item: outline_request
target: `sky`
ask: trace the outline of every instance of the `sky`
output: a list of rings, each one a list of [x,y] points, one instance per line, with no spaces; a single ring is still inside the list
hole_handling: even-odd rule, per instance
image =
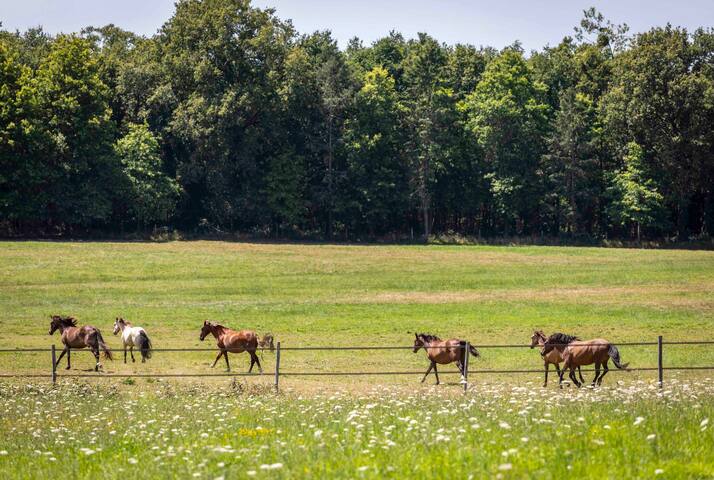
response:
[[[627,23],[633,33],[669,23],[693,30],[699,26],[714,27],[714,0],[502,0],[498,1],[468,0],[253,0],[254,6],[275,8],[280,19],[291,19],[300,33],[329,29],[342,47],[355,35],[368,44],[396,29],[410,39],[420,32],[427,32],[440,41],[451,44],[464,43],[502,48],[519,39],[526,51],[556,44],[566,35],[570,35],[582,17],[582,11],[593,5],[615,24]],[[0,0],[0,21],[5,29],[21,30],[40,25],[50,33],[75,32],[88,25],[101,26],[110,23],[143,35],[152,35],[173,13],[175,0]]]

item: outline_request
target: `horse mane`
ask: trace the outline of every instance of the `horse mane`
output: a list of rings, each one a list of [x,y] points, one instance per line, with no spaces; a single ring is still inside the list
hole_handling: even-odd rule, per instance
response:
[[[63,326],[70,327],[76,327],[77,325],[77,320],[75,317],[71,316],[61,316],[57,315],[57,316],[52,317],[57,319]]]
[[[422,334],[417,335],[421,338],[426,341],[439,341],[442,339],[441,338],[435,335],[424,333],[420,333]]]
[[[572,342],[580,339],[579,337],[575,336],[568,335],[563,333],[558,332],[554,333],[548,337],[547,342],[558,344],[568,344]]]

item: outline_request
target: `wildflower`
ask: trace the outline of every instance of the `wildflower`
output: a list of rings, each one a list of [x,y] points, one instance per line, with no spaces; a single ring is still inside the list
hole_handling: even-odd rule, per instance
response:
[[[283,463],[275,463],[273,464],[264,464],[260,465],[260,469],[263,470],[270,470],[279,469],[283,467]]]
[[[0,453],[0,455],[8,455],[8,452],[5,450],[1,450]]]
[[[369,467],[367,466],[362,466],[357,468],[357,471],[362,472],[366,471]]]
[[[499,427],[505,429],[509,429],[512,427],[507,423],[508,422],[503,421],[499,422]]]
[[[502,471],[512,470],[512,464],[510,463],[505,463],[500,465],[499,465],[498,469]]]
[[[636,426],[640,424],[645,420],[644,417],[642,417],[638,416],[633,423],[634,426]]]
[[[256,475],[257,472],[254,470],[250,470],[246,471],[246,473],[248,476],[252,476]]]
[[[322,435],[323,431],[318,429],[314,433],[314,438],[320,438]]]
[[[659,475],[664,473],[664,470],[662,469],[656,469],[654,472],[655,475]]]
[[[655,440],[656,436],[655,434],[651,434],[646,437],[646,439],[649,441]]]
[[[132,457],[133,458],[129,458],[128,461],[131,464],[137,464],[138,462],[138,460]]]

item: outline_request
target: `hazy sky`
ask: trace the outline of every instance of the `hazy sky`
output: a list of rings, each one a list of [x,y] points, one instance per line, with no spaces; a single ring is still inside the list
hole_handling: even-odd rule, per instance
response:
[[[497,1],[431,0],[254,0],[255,6],[276,8],[279,17],[292,19],[299,32],[307,33],[320,29],[330,29],[343,47],[352,36],[358,36],[368,43],[394,29],[410,37],[423,30],[443,42],[494,46],[500,48],[519,39],[526,50],[539,49],[546,44],[556,44],[578,24],[584,9],[594,6],[615,23],[626,23],[636,32],[668,23],[693,29],[699,26],[714,27],[714,0],[607,0],[603,1],[557,0],[503,0]],[[88,25],[99,26],[112,23],[137,33],[151,35],[172,15],[174,0],[0,0],[0,20],[6,29],[21,29],[41,25],[51,33],[77,31]]]

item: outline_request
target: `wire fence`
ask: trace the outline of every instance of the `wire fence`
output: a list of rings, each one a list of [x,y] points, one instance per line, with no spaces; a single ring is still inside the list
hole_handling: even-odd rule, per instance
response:
[[[281,352],[286,351],[410,350],[415,350],[415,345],[405,346],[386,346],[382,345],[372,346],[281,346],[281,342],[277,342],[275,350],[276,358],[274,372],[260,372],[268,376],[273,376],[275,389],[279,391],[280,377],[337,376],[378,376],[423,375],[423,371],[410,370],[376,371],[281,371]],[[54,344],[49,348],[30,348],[0,349],[0,353],[50,353],[51,367],[48,373],[0,373],[0,378],[50,378],[54,384],[58,378],[169,378],[196,377],[243,377],[257,375],[252,373],[229,372],[219,373],[58,373],[57,349]],[[534,348],[531,344],[482,344],[472,345],[468,341],[457,345],[428,346],[429,349],[448,349],[463,352],[458,359],[463,363],[459,372],[441,372],[447,375],[460,373],[464,391],[468,390],[470,374],[542,374],[544,369],[469,369],[469,347],[480,349],[511,349]],[[687,340],[665,342],[660,335],[656,341],[628,342],[612,343],[618,347],[629,346],[657,346],[657,366],[629,367],[625,371],[644,372],[657,371],[659,387],[664,385],[664,371],[714,371],[714,366],[663,366],[664,345],[714,345],[714,340]],[[216,352],[217,348],[154,348],[151,352]],[[599,345],[595,343],[579,342],[578,346]],[[598,369],[588,368],[583,372],[598,372]],[[564,347],[569,344],[550,344],[555,347]]]

